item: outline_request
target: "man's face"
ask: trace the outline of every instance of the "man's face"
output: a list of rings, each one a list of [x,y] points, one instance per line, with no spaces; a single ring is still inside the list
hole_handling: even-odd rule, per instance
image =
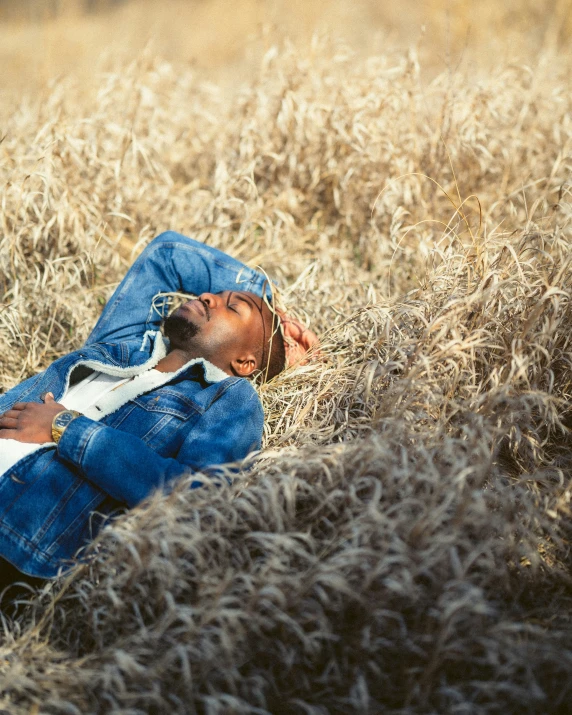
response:
[[[188,301],[179,308],[165,321],[164,330],[171,343],[171,349],[178,349],[188,353],[189,357],[203,357],[227,373],[248,376],[261,367],[263,347],[269,339],[272,323],[272,313],[261,298],[250,292],[238,291],[225,291],[217,294],[204,293],[196,299]]]

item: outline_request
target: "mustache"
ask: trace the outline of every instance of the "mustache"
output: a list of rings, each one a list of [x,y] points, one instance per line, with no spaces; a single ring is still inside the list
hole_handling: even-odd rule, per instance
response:
[[[206,318],[207,321],[210,321],[211,317],[210,309],[208,304],[203,300],[199,297],[198,299],[201,304],[205,310]]]

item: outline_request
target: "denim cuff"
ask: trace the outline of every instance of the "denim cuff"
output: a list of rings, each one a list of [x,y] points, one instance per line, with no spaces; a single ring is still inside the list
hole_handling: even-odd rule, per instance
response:
[[[81,469],[83,460],[87,449],[88,444],[94,434],[104,427],[98,423],[82,415],[71,421],[64,431],[57,446],[58,456]]]

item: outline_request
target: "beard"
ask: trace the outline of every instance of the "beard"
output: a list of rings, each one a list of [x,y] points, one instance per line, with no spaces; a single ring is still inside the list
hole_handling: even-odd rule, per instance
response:
[[[200,331],[200,327],[193,322],[180,315],[173,313],[164,320],[163,329],[165,336],[169,339],[171,349],[177,348],[184,349],[188,347],[192,340]]]

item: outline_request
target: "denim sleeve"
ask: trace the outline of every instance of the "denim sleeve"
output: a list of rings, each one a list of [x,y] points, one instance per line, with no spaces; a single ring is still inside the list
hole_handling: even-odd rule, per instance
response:
[[[194,426],[175,458],[164,458],[150,448],[139,438],[122,431],[106,426],[82,416],[72,421],[63,434],[58,445],[58,456],[75,467],[80,474],[115,499],[132,507],[148,496],[154,489],[164,487],[177,477],[218,465],[238,461],[260,447],[263,425],[262,408],[253,388],[245,379],[239,379],[230,386],[211,406]]]
[[[39,373],[27,379],[5,392],[0,394],[0,414],[7,410],[15,403],[19,401],[26,401],[25,397],[32,392],[34,387],[41,378],[44,373]]]
[[[265,288],[265,276],[221,251],[172,231],[167,231],[153,240],[136,260],[108,302],[86,343],[109,342],[132,339],[141,336],[148,330],[158,330],[168,310],[168,302],[158,294],[172,292],[182,292],[198,295],[205,292],[215,293],[230,289],[251,291],[261,296]]]

